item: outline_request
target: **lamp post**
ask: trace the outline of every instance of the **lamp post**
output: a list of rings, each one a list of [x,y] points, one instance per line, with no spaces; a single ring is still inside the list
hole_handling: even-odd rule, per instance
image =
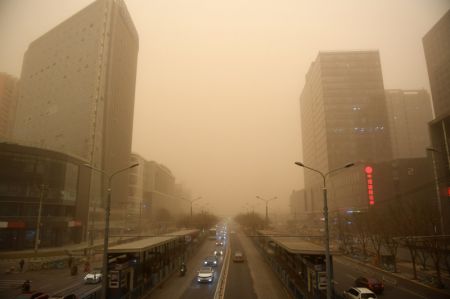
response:
[[[445,236],[445,231],[442,212],[441,197],[440,192],[438,175],[437,171],[437,167],[435,157],[435,153],[437,153],[441,154],[441,152],[432,147],[428,147],[425,149],[431,153],[431,156],[433,165],[433,169],[435,184],[435,188],[437,199],[438,209],[440,220],[440,233]]]
[[[193,203],[196,201],[201,199],[202,198],[201,196],[196,198],[191,200],[191,199],[186,198],[182,197],[181,198],[189,202],[190,202],[190,226],[192,227],[193,211]]]
[[[106,294],[108,278],[107,268],[108,264],[108,256],[109,234],[109,225],[111,202],[111,186],[112,178],[116,175],[132,168],[137,167],[140,163],[136,163],[132,165],[125,168],[120,169],[116,171],[111,174],[106,173],[105,171],[94,167],[88,164],[83,164],[83,165],[108,177],[108,181],[107,198],[105,209],[105,221],[104,238],[103,259],[102,272],[103,276],[102,283],[102,299],[106,299]]]
[[[324,205],[323,210],[325,225],[325,245],[326,265],[327,287],[326,291],[327,299],[331,299],[332,288],[331,287],[332,279],[331,266],[330,247],[328,217],[327,193],[326,182],[326,178],[330,173],[347,168],[354,166],[354,163],[349,163],[340,168],[334,169],[326,173],[324,173],[316,169],[309,167],[304,164],[300,162],[295,162],[295,164],[301,167],[308,169],[317,173],[322,176],[323,182],[323,195]]]
[[[36,226],[35,244],[34,247],[34,253],[37,254],[40,242],[40,229],[41,223],[42,207],[44,196],[45,191],[47,190],[48,186],[44,184],[43,184],[39,187],[41,187],[40,199],[39,204],[37,221]]]
[[[181,198],[190,202],[190,217],[192,221],[193,211],[193,203],[198,200],[202,198],[201,196],[196,198],[191,200],[192,199],[189,199],[182,197]]]
[[[269,223],[268,212],[268,203],[269,201],[277,199],[277,197],[274,197],[270,199],[265,199],[259,196],[256,196],[256,198],[257,198],[264,201],[265,203],[265,220],[266,226],[267,228]]]

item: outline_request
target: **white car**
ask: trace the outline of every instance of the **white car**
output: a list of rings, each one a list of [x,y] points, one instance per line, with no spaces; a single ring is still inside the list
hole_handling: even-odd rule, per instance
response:
[[[89,273],[85,275],[84,280],[86,284],[95,284],[101,282],[102,278],[102,274],[101,271],[98,271],[94,270],[94,271]]]
[[[197,281],[200,282],[212,282],[214,279],[214,271],[212,267],[202,267],[197,273]]]
[[[346,291],[344,291],[343,296],[346,299],[376,299],[377,297],[375,293],[374,293],[370,290],[366,288],[351,288]]]

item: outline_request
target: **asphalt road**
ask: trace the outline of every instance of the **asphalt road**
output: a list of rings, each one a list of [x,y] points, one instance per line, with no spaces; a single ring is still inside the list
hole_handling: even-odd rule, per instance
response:
[[[374,277],[381,280],[384,276],[385,292],[377,297],[385,299],[396,299],[400,298],[417,299],[449,299],[449,296],[427,286],[422,286],[410,281],[396,278],[376,269],[363,266],[344,257],[333,257],[335,288],[338,293],[342,293],[346,289],[354,285],[354,282],[357,277],[362,276]]]
[[[251,238],[246,236],[243,232],[234,227],[232,225],[229,231],[236,232],[230,234],[232,247],[243,252],[246,258],[244,264],[235,265],[231,260],[227,281],[225,296],[226,299],[247,298],[270,299],[285,299],[290,297],[281,282],[269,266],[255,246]],[[234,288],[252,295],[246,296],[241,296]],[[243,279],[247,279],[249,274],[252,281],[235,279],[234,275]],[[256,297],[251,297],[254,293]]]
[[[163,284],[156,289],[148,296],[144,298],[158,299],[177,298],[189,299],[192,298],[213,298],[219,277],[223,264],[223,260],[220,259],[219,264],[216,268],[216,275],[214,281],[211,283],[198,283],[196,280],[197,271],[202,265],[203,259],[208,256],[213,254],[214,249],[216,248],[215,241],[211,240],[206,240],[198,249],[198,251],[191,257],[187,263],[187,273],[183,276],[179,276],[177,273],[168,278]]]
[[[234,232],[233,234],[229,234],[229,249],[231,252],[228,271],[224,298],[227,299],[243,298],[250,299],[254,299],[258,298],[254,290],[252,278],[250,272],[248,261],[240,262],[233,262],[232,258],[235,251],[238,250],[244,253],[244,256],[247,256],[247,252],[245,251],[243,246],[240,240]]]

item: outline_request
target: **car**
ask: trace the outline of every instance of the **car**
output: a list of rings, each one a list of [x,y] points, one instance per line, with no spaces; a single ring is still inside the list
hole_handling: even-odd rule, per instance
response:
[[[86,284],[95,284],[101,282],[102,278],[102,275],[101,270],[95,270],[91,272],[90,272],[85,275],[84,280]]]
[[[197,282],[212,282],[214,279],[214,273],[215,273],[212,267],[201,267],[197,273]]]
[[[216,246],[224,246],[224,242],[220,241],[217,241],[216,244]]]
[[[218,260],[216,256],[209,256],[205,258],[203,262],[204,266],[210,266],[214,267],[218,265]]]
[[[245,259],[243,253],[240,251],[236,251],[233,256],[233,262],[244,262]]]
[[[367,288],[377,294],[379,294],[383,293],[384,289],[384,285],[383,285],[382,281],[379,280],[375,278],[366,277],[360,276],[362,277],[358,277],[355,281],[355,286],[358,287],[362,287]]]
[[[222,256],[224,252],[223,253],[223,249],[217,248],[218,249],[214,250],[214,255],[217,256]]]
[[[346,299],[376,299],[377,297],[375,293],[374,293],[370,290],[366,288],[357,288],[353,287],[343,292],[343,297]]]

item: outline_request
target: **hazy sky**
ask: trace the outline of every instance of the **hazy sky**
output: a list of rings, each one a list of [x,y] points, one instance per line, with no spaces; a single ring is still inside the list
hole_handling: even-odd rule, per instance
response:
[[[290,192],[303,186],[302,170],[292,163],[302,158],[299,110],[299,97],[309,65],[316,58],[318,51],[337,50],[376,49],[380,51],[385,88],[420,89],[429,87],[421,38],[450,7],[450,0],[305,1],[299,0],[127,0],[126,4],[139,33],[140,45],[138,63],[133,140],[133,151],[150,160],[154,160],[170,168],[178,181],[191,190],[193,197],[203,196],[194,210],[207,202],[210,210],[221,214],[246,210],[246,203],[255,204],[255,211],[263,213],[264,205],[254,197],[279,198],[271,204],[271,211],[280,212],[287,211]],[[0,72],[20,76],[23,55],[30,42],[92,2],[92,0],[0,0]]]

